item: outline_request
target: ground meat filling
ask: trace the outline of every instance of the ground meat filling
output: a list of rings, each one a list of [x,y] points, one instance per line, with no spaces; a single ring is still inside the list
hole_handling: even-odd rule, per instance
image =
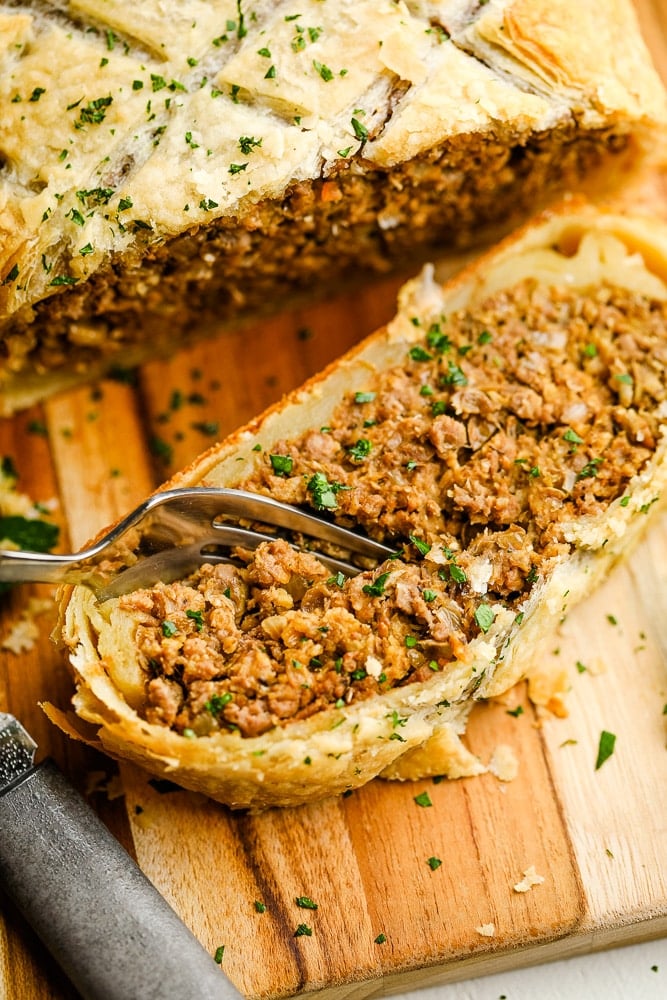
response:
[[[549,194],[587,175],[607,154],[622,151],[628,140],[605,129],[584,134],[574,124],[532,137],[528,143],[511,147],[486,135],[463,136],[386,172],[358,159],[343,160],[329,178],[293,184],[282,200],[264,200],[241,219],[221,219],[206,227],[196,227],[158,245],[141,245],[141,230],[134,251],[118,255],[93,277],[0,320],[0,373],[36,374],[59,370],[84,372],[110,366],[120,357],[124,367],[155,353],[170,356],[174,345],[244,316],[261,314],[292,297],[312,293],[315,277],[320,288],[350,284],[361,271],[381,273],[430,253],[429,246],[471,246],[502,223],[504,231],[548,199]]]
[[[340,403],[329,425],[277,444],[244,487],[317,510],[395,547],[400,556],[349,580],[328,571],[312,553],[295,551],[283,538],[264,545],[254,554],[243,552],[241,565],[206,565],[186,580],[130,595],[121,601],[139,617],[138,645],[148,673],[145,718],[193,736],[224,729],[250,737],[332,706],[341,707],[399,685],[423,680],[465,654],[466,644],[489,628],[496,603],[518,611],[533,585],[570,546],[564,534],[567,522],[601,512],[612,500],[625,496],[629,481],[651,458],[659,437],[659,413],[665,411],[667,354],[667,304],[606,285],[586,294],[526,282],[490,298],[482,307],[438,319],[426,328],[401,365],[378,375],[363,392],[352,393]]]

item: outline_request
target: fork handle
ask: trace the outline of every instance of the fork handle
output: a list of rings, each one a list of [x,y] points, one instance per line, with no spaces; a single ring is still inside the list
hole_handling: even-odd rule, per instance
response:
[[[74,557],[67,555],[37,553],[29,551],[0,549],[0,582],[21,583],[31,582],[58,583],[67,581],[68,571],[74,563]]]

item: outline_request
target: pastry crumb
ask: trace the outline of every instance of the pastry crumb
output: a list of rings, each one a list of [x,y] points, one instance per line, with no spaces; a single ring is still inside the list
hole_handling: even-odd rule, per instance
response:
[[[489,762],[488,768],[489,772],[496,776],[500,781],[507,782],[513,781],[517,777],[519,768],[519,763],[517,755],[511,746],[504,744],[499,744],[495,749]]]
[[[494,923],[490,922],[476,927],[475,929],[478,934],[485,937],[493,937],[495,934],[495,927]]]
[[[0,642],[0,649],[19,655],[33,649],[39,637],[39,629],[35,619],[39,615],[53,608],[53,602],[45,599],[31,598],[17,621],[14,622],[7,633]]]
[[[520,893],[528,892],[533,886],[541,884],[545,881],[544,876],[537,874],[534,866],[530,866],[523,871],[524,878],[513,886],[514,891]]]

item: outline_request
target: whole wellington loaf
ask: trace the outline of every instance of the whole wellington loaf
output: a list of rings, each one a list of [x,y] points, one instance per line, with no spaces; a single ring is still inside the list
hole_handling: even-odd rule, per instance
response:
[[[51,719],[102,749],[235,807],[289,805],[344,792],[372,779],[471,774],[484,769],[461,741],[471,707],[528,677],[535,699],[553,706],[565,679],[543,665],[562,617],[598,583],[664,506],[667,471],[667,229],[653,222],[572,206],[529,225],[442,288],[428,269],[404,288],[395,320],[256,420],[204,454],[167,486],[239,486],[303,507],[384,542],[396,555],[347,579],[324,565],[313,551],[296,551],[279,535],[253,552],[239,549],[236,563],[204,564],[187,576],[102,602],[81,585],[64,598],[62,632],[76,683],[73,714],[47,708]]]
[[[464,247],[531,211],[555,189],[574,184],[644,129],[665,121],[665,96],[641,38],[631,0],[443,0],[436,2],[377,0],[182,0],[65,0],[55,3],[0,3],[0,412],[9,413],[57,389],[115,366],[130,366],[205,332],[349,276],[411,262],[426,246]]]

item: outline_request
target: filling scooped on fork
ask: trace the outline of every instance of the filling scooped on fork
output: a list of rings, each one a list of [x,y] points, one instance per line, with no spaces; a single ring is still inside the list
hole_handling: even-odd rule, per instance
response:
[[[403,778],[435,773],[464,774],[480,766],[460,743],[469,710],[480,699],[498,696],[525,677],[555,695],[563,678],[550,676],[540,653],[568,611],[587,594],[639,537],[662,504],[667,476],[665,429],[667,418],[667,232],[658,226],[575,206],[536,221],[443,287],[434,283],[430,270],[404,288],[396,319],[283,402],[205,454],[168,486],[232,486],[307,509],[386,544],[395,555],[349,578],[331,571],[314,553],[279,536],[253,551],[237,548],[235,564],[205,563],[188,576],[99,603],[82,587],[66,601],[63,632],[77,684],[74,722],[50,707],[50,716],[116,756],[124,756],[235,807],[295,804],[357,787],[377,775]]]

